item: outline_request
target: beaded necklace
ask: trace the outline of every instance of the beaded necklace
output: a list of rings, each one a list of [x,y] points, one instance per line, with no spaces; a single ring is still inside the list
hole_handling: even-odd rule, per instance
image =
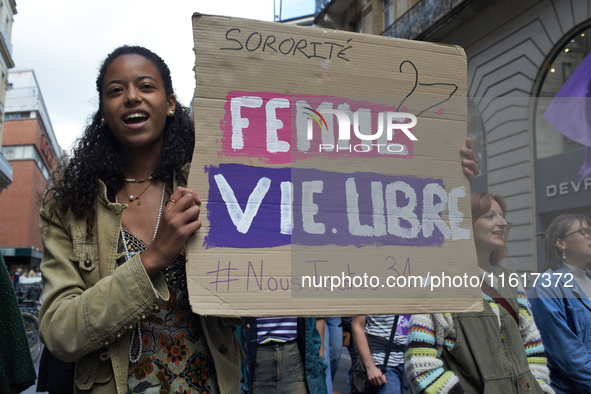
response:
[[[138,343],[139,349],[135,357],[132,356],[132,348],[133,348],[136,330],[132,332],[130,341],[129,356],[130,361],[135,364],[140,360],[142,354],[141,331],[141,326],[139,320],[137,324],[137,329]],[[163,209],[165,192],[166,188],[166,184],[164,184],[163,187],[161,199],[157,221],[152,241],[154,240],[158,230],[160,222]],[[126,258],[125,261],[129,261],[134,255],[128,250],[125,234],[123,230],[122,223],[120,226],[120,231],[122,239]],[[119,204],[117,194],[115,197],[115,202]]]
[[[153,178],[154,177],[150,176],[147,178],[136,179],[134,178],[124,178],[125,182],[130,183],[142,183],[148,180],[149,181],[153,180]]]

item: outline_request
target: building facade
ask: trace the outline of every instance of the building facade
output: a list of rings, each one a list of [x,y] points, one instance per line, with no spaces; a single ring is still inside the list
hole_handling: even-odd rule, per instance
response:
[[[62,151],[57,142],[39,86],[33,70],[10,70],[8,78],[8,89],[6,97],[6,109],[2,153],[14,169],[12,182],[0,195],[0,251],[12,272],[20,266],[25,273],[31,268],[39,265],[43,248],[39,228],[39,217],[40,199],[47,186],[47,180],[62,156]]]
[[[17,13],[15,0],[0,0],[0,147],[2,146],[3,134],[3,125],[5,106],[5,99],[7,84],[8,70],[14,67],[14,63],[12,57],[12,51],[11,34],[14,15]],[[13,168],[5,157],[0,152],[0,192],[12,182]]]
[[[521,272],[535,272],[542,269],[543,252],[535,234],[544,230],[553,218],[564,212],[578,212],[591,216],[591,177],[579,182],[574,179],[585,157],[585,148],[560,134],[541,117],[549,102],[591,49],[591,0],[423,0],[317,0],[315,21],[318,26],[410,39],[457,45],[464,47],[468,62],[468,134],[474,142],[482,173],[473,184],[473,190],[481,190],[504,195],[507,199],[508,211],[507,219],[512,225],[508,238],[509,255],[503,264]]]

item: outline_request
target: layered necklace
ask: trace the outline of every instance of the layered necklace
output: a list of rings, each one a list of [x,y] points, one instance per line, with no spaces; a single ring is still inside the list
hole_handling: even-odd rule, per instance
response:
[[[140,198],[143,193],[151,186],[153,178],[151,175],[150,177],[146,178],[139,179],[131,178],[127,178],[126,177],[125,182],[130,183],[142,183],[146,181],[150,181],[149,182],[145,189],[142,190],[137,196],[131,195],[128,196],[129,201],[132,202],[137,199],[137,205],[140,206],[141,202]]]
[[[129,356],[130,361],[135,364],[140,360],[142,353],[141,332],[141,328],[140,321],[138,321],[137,326],[137,334],[139,342],[139,349],[135,357],[132,356],[132,348],[134,344],[136,329],[132,332],[130,341]],[[164,199],[166,188],[166,182],[163,185],[161,200],[155,229],[152,239],[153,242],[157,234],[160,222],[164,204]],[[125,261],[130,260],[134,255],[128,248],[125,233],[121,222],[120,228],[120,232],[125,253],[126,258]],[[138,201],[137,205],[141,205],[139,198],[151,184],[151,183],[137,197],[129,196],[130,201],[137,199]],[[119,203],[117,195],[115,197],[115,202]],[[151,177],[147,179],[150,180]]]

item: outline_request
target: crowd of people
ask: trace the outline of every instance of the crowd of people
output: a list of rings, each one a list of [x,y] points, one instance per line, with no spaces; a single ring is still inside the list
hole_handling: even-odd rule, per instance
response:
[[[40,314],[42,340],[53,358],[76,365],[68,377],[60,377],[62,383],[71,379],[73,392],[112,393],[206,392],[211,393],[330,393],[345,336],[352,352],[353,368],[362,364],[369,381],[368,393],[570,393],[591,391],[590,311],[591,273],[585,266],[591,259],[591,220],[581,215],[561,215],[553,221],[544,237],[548,274],[563,274],[555,286],[533,286],[528,296],[522,286],[500,285],[498,275],[511,273],[500,264],[506,253],[506,204],[502,196],[483,193],[472,193],[471,202],[478,268],[487,276],[482,288],[484,312],[419,315],[356,316],[349,320],[339,318],[265,317],[234,319],[197,315],[191,312],[187,291],[185,243],[200,227],[200,197],[185,186],[196,137],[188,109],[175,98],[169,69],[161,58],[143,47],[121,46],[108,55],[101,66],[96,83],[99,105],[69,161],[55,175],[42,203],[40,227],[45,248],[41,268],[44,285],[44,300]],[[479,173],[469,140],[461,152],[463,171],[470,181]]]

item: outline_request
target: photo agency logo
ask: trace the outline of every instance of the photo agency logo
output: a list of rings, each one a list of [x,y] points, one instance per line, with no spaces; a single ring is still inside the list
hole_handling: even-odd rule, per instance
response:
[[[418,141],[412,132],[412,128],[417,124],[416,116],[407,112],[379,112],[376,124],[376,131],[369,130],[369,134],[361,131],[360,112],[367,113],[369,109],[359,109],[351,114],[339,109],[327,108],[320,108],[316,110],[310,107],[304,107],[303,114],[308,116],[307,123],[307,139],[310,141],[314,139],[314,120],[322,133],[330,133],[331,129],[323,115],[328,115],[330,120],[335,116],[337,127],[331,127],[338,134],[329,138],[337,138],[338,143],[318,143],[318,152],[347,152],[368,153],[375,149],[379,152],[400,153],[405,150],[405,146],[398,143],[392,143],[394,136],[395,130],[400,130],[410,141]],[[358,143],[351,143],[351,125],[354,135],[359,141]],[[385,131],[386,142],[379,142],[383,137]]]
[[[219,142],[222,146],[221,154],[228,157],[248,157],[253,152],[257,152],[258,160],[270,164],[286,164],[321,156],[325,158],[360,157],[364,158],[391,157],[410,159],[414,157],[414,143],[418,142],[416,136],[418,129],[413,130],[421,113],[414,115],[410,113],[402,98],[388,98],[389,102],[403,100],[397,106],[384,103],[385,97],[366,100],[326,96],[296,95],[268,92],[231,91],[227,94],[224,117],[220,121],[220,126],[223,136]]]

